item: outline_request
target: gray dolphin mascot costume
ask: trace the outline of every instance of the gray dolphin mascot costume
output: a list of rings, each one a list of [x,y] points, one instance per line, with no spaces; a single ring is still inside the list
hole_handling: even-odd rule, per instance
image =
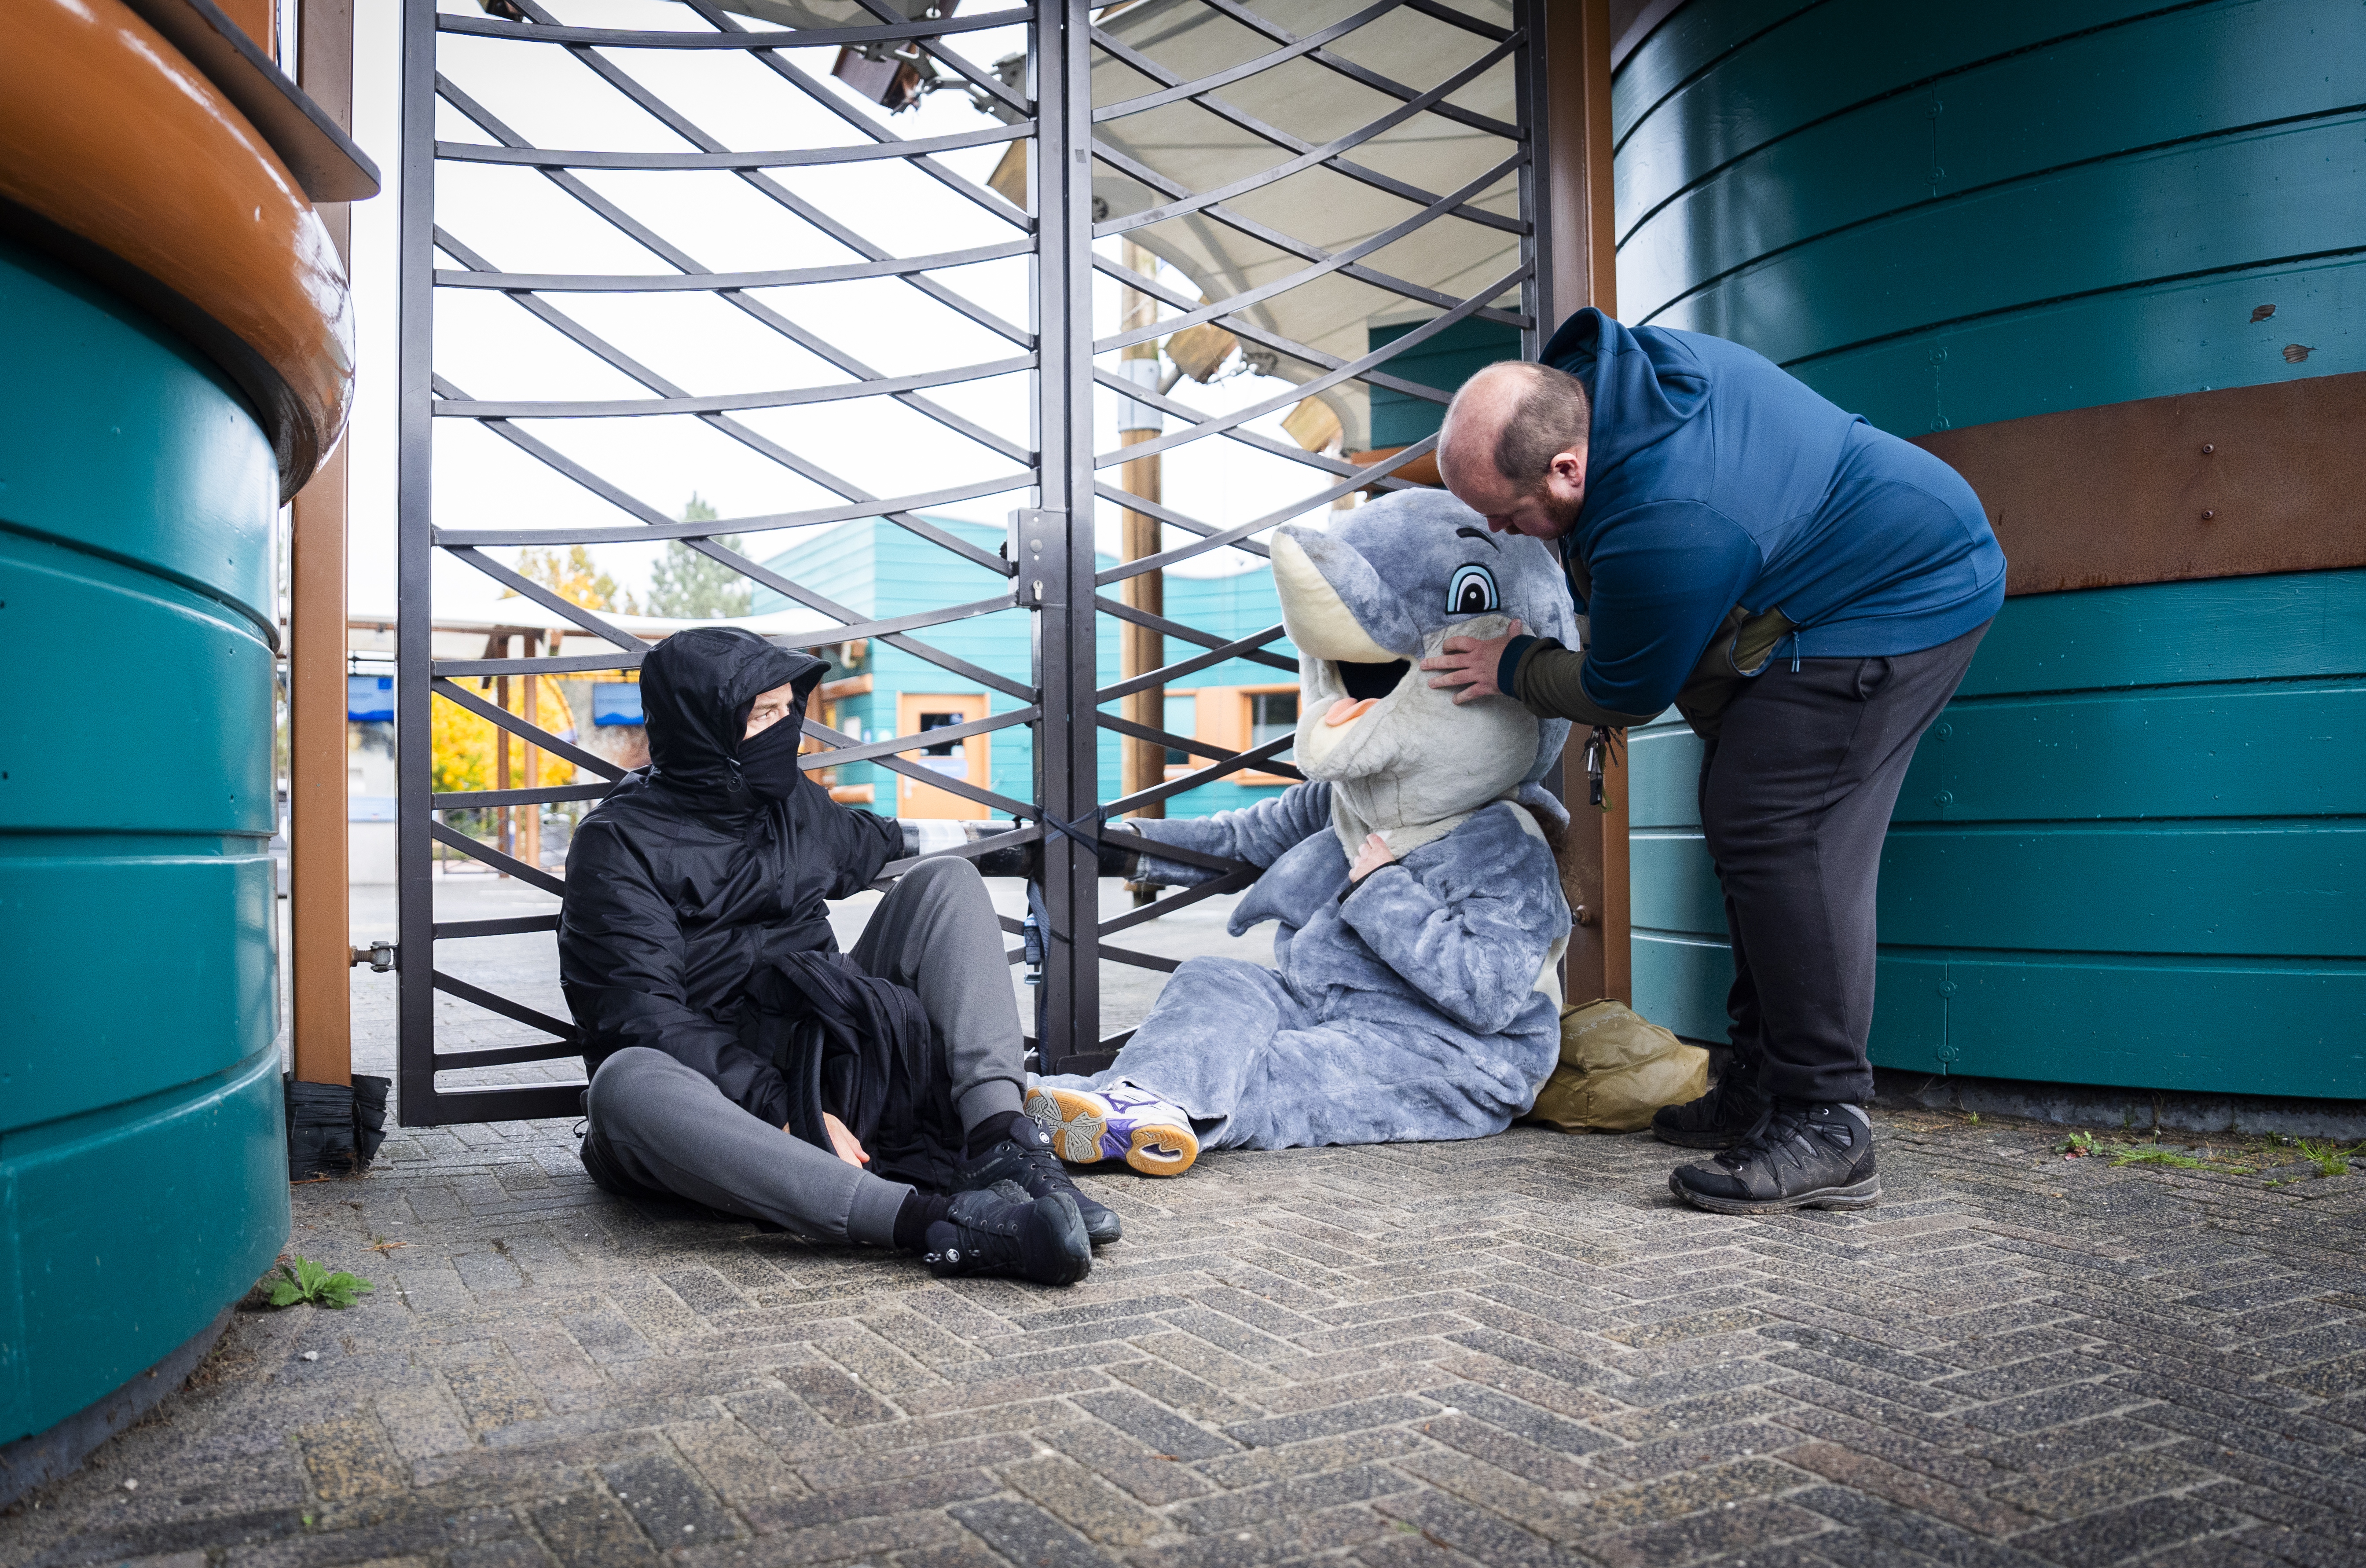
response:
[[[1294,756],[1307,781],[1256,806],[1207,818],[1134,822],[1145,838],[1263,868],[1230,920],[1234,935],[1274,919],[1276,968],[1216,955],[1185,961],[1112,1066],[1099,1074],[1033,1079],[1026,1106],[1072,1163],[1120,1158],[1148,1174],[1180,1174],[1207,1148],[1260,1148],[1470,1138],[1499,1133],[1528,1108],[1558,1061],[1559,964],[1571,925],[1546,825],[1558,836],[1567,816],[1540,783],[1558,758],[1569,727],[1499,696],[1459,705],[1414,669],[1451,635],[1495,636],[1515,617],[1531,632],[1573,642],[1572,609],[1549,550],[1522,535],[1491,535],[1481,517],[1443,491],[1406,490],[1346,513],[1326,531],[1287,525],[1275,532],[1270,557],[1286,629],[1301,658],[1301,704]],[[1126,873],[1144,881],[1188,886],[1219,874],[1159,859],[1145,848]],[[1352,859],[1377,832],[1394,859],[1351,881]]]

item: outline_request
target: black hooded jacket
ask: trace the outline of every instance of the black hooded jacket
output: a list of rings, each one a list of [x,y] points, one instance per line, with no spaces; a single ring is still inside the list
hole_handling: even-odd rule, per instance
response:
[[[793,682],[796,703],[779,725],[794,733],[827,664],[738,630],[709,627],[679,632],[656,647],[645,660],[640,682],[653,761],[627,775],[580,824],[570,844],[558,941],[563,993],[584,1036],[588,1069],[625,1046],[653,1046],[701,1072],[741,1107],[775,1126],[790,1123],[796,1094],[755,1042],[750,989],[789,955],[836,953],[826,902],[862,891],[903,848],[896,823],[839,805],[808,775],[776,802],[752,793],[739,778],[740,737],[757,695]]]

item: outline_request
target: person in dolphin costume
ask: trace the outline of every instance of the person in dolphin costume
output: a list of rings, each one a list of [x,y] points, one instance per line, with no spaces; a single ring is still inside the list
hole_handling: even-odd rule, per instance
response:
[[[1499,1133],[1528,1108],[1559,1058],[1559,962],[1571,925],[1552,850],[1567,815],[1540,782],[1556,762],[1570,727],[1499,696],[1460,703],[1414,671],[1450,636],[1501,636],[1510,627],[1572,641],[1573,612],[1549,550],[1523,536],[1490,534],[1480,515],[1440,491],[1399,491],[1344,515],[1326,531],[1293,525],[1276,530],[1270,558],[1287,633],[1301,655],[1301,705],[1294,757],[1307,781],[1252,807],[1212,816],[1129,823],[1149,840],[1110,867],[1142,881],[1189,886],[1220,874],[1158,857],[1159,842],[1263,868],[1230,919],[1234,935],[1274,919],[1276,968],[1218,955],[1185,961],[1111,1066],[1096,1075],[1031,1080],[1026,1108],[1071,1163],[1119,1158],[1149,1174],[1181,1174],[1204,1148],[1260,1148],[1469,1138]]]

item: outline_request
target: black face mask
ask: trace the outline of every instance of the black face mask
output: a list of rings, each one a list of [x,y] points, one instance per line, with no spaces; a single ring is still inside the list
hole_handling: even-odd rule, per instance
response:
[[[737,773],[743,786],[758,796],[773,802],[786,799],[803,776],[797,762],[802,738],[802,705],[798,706],[751,739],[741,740],[736,757]]]

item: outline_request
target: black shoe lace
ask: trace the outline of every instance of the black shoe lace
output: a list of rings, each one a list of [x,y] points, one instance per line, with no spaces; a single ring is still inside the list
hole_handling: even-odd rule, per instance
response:
[[[1807,1113],[1796,1109],[1787,1109],[1778,1102],[1771,1102],[1755,1122],[1749,1133],[1730,1150],[1718,1156],[1718,1162],[1737,1169],[1761,1156],[1772,1159],[1777,1152],[1786,1150],[1806,1128]]]

